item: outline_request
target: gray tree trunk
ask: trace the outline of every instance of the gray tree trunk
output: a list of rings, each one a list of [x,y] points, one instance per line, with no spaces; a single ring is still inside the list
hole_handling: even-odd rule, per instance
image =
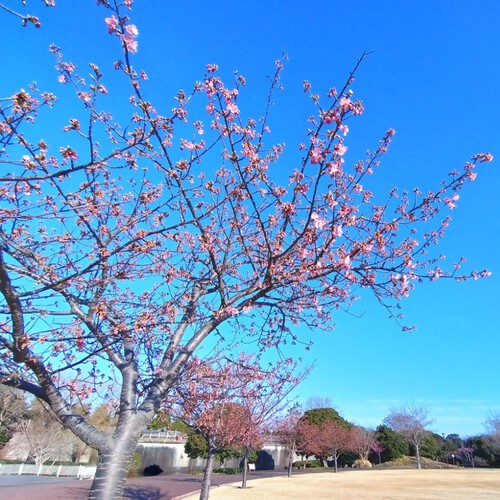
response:
[[[206,467],[204,473],[200,495],[200,500],[208,500],[211,483],[211,478],[214,460],[215,455],[216,451],[209,443],[209,447],[207,457],[207,462]]]
[[[123,498],[124,490],[129,470],[133,462],[134,453],[140,438],[147,426],[148,420],[146,412],[132,413],[134,412],[124,412],[120,417],[119,423],[111,436],[104,445],[99,446],[99,462],[89,495],[89,499],[94,500],[118,500]]]
[[[292,476],[293,462],[294,453],[294,449],[292,447],[289,451],[288,463],[288,467],[287,476],[290,477]]]
[[[246,450],[243,459],[243,467],[242,484],[241,488],[243,489],[246,488],[247,484],[248,466],[248,450]]]
[[[420,455],[419,444],[414,442],[416,451],[417,467],[419,469],[421,469],[421,462]]]

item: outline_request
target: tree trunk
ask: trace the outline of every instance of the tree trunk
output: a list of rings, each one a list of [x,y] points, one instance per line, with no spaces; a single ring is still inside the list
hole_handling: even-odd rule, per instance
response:
[[[417,468],[420,469],[421,469],[421,465],[420,454],[419,446],[416,442],[415,444],[416,454],[417,464]]]
[[[338,456],[335,452],[334,457],[334,472],[336,473],[338,470],[338,464],[337,459],[338,461]]]
[[[94,500],[117,500],[123,498],[125,483],[127,478],[129,467],[132,461],[132,455],[130,457],[116,453],[112,448],[99,454],[99,461],[95,477],[94,478],[89,495],[89,499]]]
[[[200,500],[208,500],[209,496],[209,492],[211,484],[211,477],[213,466],[214,458],[217,450],[209,446],[207,457],[207,462],[206,467],[204,473],[200,495]]]
[[[247,483],[248,467],[248,450],[245,450],[245,454],[243,458],[243,470],[242,485],[242,489],[246,488]]]
[[[287,476],[290,477],[292,476],[293,463],[294,449],[291,448],[289,451],[288,466]]]
[[[125,485],[129,470],[133,462],[134,453],[142,433],[136,421],[135,423],[129,425],[124,429],[122,428],[116,437],[109,444],[105,449],[99,451],[99,461],[96,473],[89,494],[89,500],[117,500],[123,498]]]

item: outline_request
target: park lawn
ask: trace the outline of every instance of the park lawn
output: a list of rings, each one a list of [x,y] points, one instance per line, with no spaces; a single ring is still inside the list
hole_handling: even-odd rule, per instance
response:
[[[233,500],[258,499],[282,499],[343,500],[402,499],[463,500],[500,499],[500,469],[455,469],[453,470],[356,470],[342,471],[336,474],[332,472],[297,475],[290,478],[280,476],[271,478],[252,480],[248,482],[248,488],[243,490],[235,483],[213,488],[210,493],[210,499],[216,500],[223,499]],[[185,500],[196,500],[200,495],[191,495]]]

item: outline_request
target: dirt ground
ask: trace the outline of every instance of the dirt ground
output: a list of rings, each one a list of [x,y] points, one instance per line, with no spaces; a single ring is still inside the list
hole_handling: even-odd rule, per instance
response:
[[[278,477],[248,481],[248,488],[244,490],[240,489],[238,484],[228,484],[214,488],[210,494],[210,499],[217,500],[223,499],[238,500],[252,499],[267,500],[288,499],[339,500],[408,499],[415,500],[465,500],[500,499],[500,469],[459,469],[455,470],[378,470],[330,472],[288,477]],[[199,495],[184,496],[184,500],[195,500]]]

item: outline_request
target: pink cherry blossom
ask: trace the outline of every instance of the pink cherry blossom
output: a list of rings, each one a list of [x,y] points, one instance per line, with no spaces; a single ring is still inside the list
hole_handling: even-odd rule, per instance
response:
[[[138,28],[133,24],[130,24],[125,27],[125,29],[126,33],[131,36],[134,37],[138,36],[139,34]]]
[[[226,106],[226,110],[230,112],[229,113],[237,115],[238,113],[239,115],[239,110],[238,106],[234,103],[233,102],[229,102]]]
[[[311,164],[315,164],[319,163],[324,160],[323,151],[320,147],[314,146],[310,154]]]
[[[116,17],[113,15],[105,19],[105,21],[107,25],[108,31],[111,34],[115,32],[118,25],[118,21]]]
[[[322,229],[329,223],[315,212],[311,214],[311,219],[314,227],[318,229]]]
[[[69,146],[66,147],[61,147],[60,149],[61,155],[62,153],[63,158],[68,159],[74,160],[78,158],[78,153]]]
[[[136,53],[138,49],[138,41],[134,39],[135,38],[131,35],[124,35],[123,38],[124,43],[128,51],[132,53]]]
[[[341,143],[339,143],[334,146],[334,150],[338,155],[342,156],[346,153],[347,149],[347,147]]]

